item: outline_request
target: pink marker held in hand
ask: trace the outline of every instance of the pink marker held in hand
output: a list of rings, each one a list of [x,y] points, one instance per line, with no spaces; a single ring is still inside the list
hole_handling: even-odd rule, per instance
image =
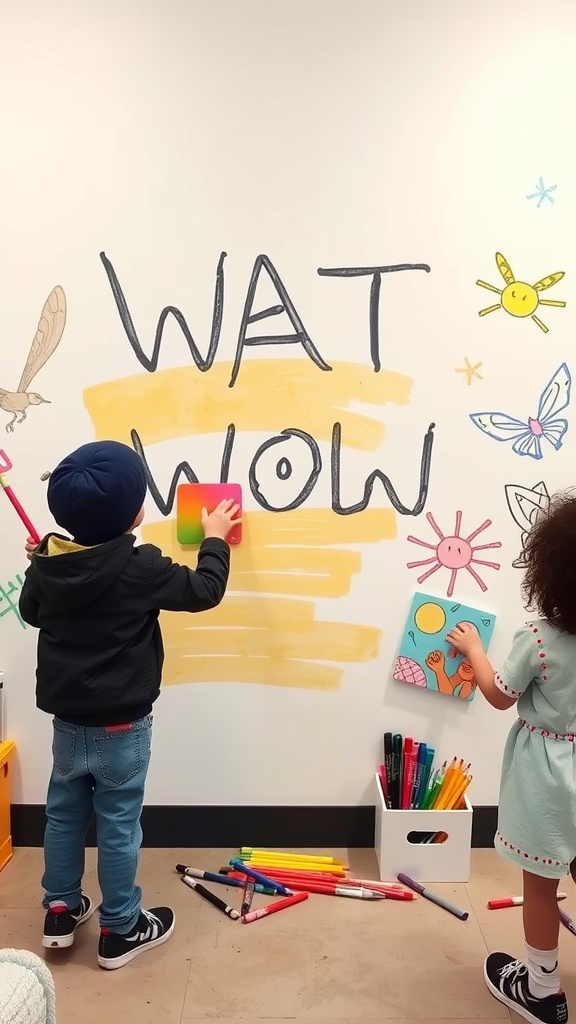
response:
[[[4,451],[0,449],[0,484],[17,513],[22,522],[28,530],[31,538],[36,544],[40,544],[41,538],[9,484],[5,475],[12,467],[12,463]]]

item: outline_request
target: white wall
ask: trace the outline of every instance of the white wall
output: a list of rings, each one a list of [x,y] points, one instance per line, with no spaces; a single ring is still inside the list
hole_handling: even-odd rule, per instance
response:
[[[159,392],[162,371],[186,366],[187,406],[238,426],[230,474],[246,491],[246,539],[236,562],[262,590],[266,608],[257,632],[238,627],[238,657],[258,643],[267,655],[266,682],[204,682],[221,642],[206,636],[206,621],[195,621],[207,660],[192,659],[183,683],[166,686],[156,712],[155,755],[147,799],[157,803],[355,803],[365,800],[384,729],[405,731],[474,762],[474,802],[496,802],[500,751],[513,715],[498,715],[478,697],[471,706],[393,683],[389,674],[418,574],[405,563],[423,556],[407,536],[434,539],[425,517],[395,516],[396,539],[360,543],[393,527],[390,512],[344,517],[320,512],[320,531],[344,523],[340,546],[361,553],[362,567],[341,596],[315,598],[315,619],[383,631],[350,634],[350,658],[375,645],[374,659],[333,663],[342,680],[324,690],[306,688],[307,670],[285,659],[307,639],[279,625],[265,579],[267,552],[258,548],[267,523],[248,488],[248,467],[258,445],[288,426],[318,434],[324,469],[303,510],[276,518],[284,530],[311,528],[309,511],[330,506],[330,428],[339,418],[357,446],[343,448],[343,502],[359,501],[366,475],[377,465],[388,474],[405,505],[416,502],[421,442],[430,421],[437,423],[426,511],[448,532],[460,508],[465,533],[492,519],[482,541],[500,540],[503,548],[486,554],[502,566],[481,571],[489,590],[483,596],[471,578],[459,573],[454,597],[498,614],[492,655],[499,661],[523,615],[515,559],[521,536],[506,507],[504,485],[546,483],[550,491],[573,483],[576,431],[571,423],[561,452],[546,448],[540,464],[481,434],[469,420],[469,413],[498,409],[520,418],[535,416],[539,392],[564,359],[575,372],[576,258],[573,247],[575,156],[572,136],[576,10],[570,0],[522,0],[465,4],[458,0],[237,2],[73,0],[0,3],[2,344],[0,385],[16,388],[43,301],[56,283],[65,289],[69,314],[62,342],[33,385],[53,403],[30,409],[27,420],[1,439],[15,466],[11,482],[42,529],[50,528],[40,476],[74,446],[95,437],[89,397],[108,406],[100,422],[109,435],[122,423],[123,394],[159,486],[166,492],[176,462],[186,457],[201,478],[218,477],[223,434],[196,429],[171,440],[154,440],[189,414],[174,407],[174,378]],[[9,612],[0,621],[0,660],[5,671],[7,725],[20,750],[15,800],[42,802],[49,766],[50,722],[34,706],[35,636]],[[253,261],[260,252],[270,256],[331,375],[314,368],[300,346],[246,350],[235,389],[226,387]],[[217,260],[224,249],[226,293],[221,340],[213,370],[200,375],[173,319],[166,328],[157,374],[146,374],[127,342],[99,254],[103,249],[116,268],[145,351],[150,354],[159,310],[170,303],[182,309],[202,353],[207,352]],[[494,296],[474,284],[479,277],[502,288],[493,255],[503,252],[519,279],[532,283],[560,269],[567,274],[545,297],[568,302],[565,308],[538,309],[550,332],[500,311],[478,318]],[[317,268],[405,263],[428,263],[432,271],[388,274],[382,281],[380,317],[382,374],[371,370],[368,331],[368,282],[319,277]],[[298,358],[309,381],[304,401],[295,382],[284,406],[261,383],[250,391],[250,362]],[[289,442],[293,481],[280,485],[271,454],[260,462],[260,483],[271,500],[290,501],[309,472],[301,442]],[[22,529],[7,502],[0,506],[2,585],[24,570]],[[327,664],[340,631],[337,625],[310,642],[309,661]],[[553,203],[528,200],[540,175],[556,189]],[[455,370],[466,358],[484,365],[470,387]],[[272,288],[261,286],[253,311],[279,301]],[[443,597],[448,577],[445,569],[427,582],[429,591]],[[336,409],[356,374],[361,382],[348,410]],[[391,509],[383,489],[376,483],[371,509]],[[405,404],[379,404],[384,392],[404,392]],[[276,329],[271,318],[251,328],[253,334]],[[148,523],[163,519],[149,500]],[[377,421],[355,426],[353,412]],[[295,686],[275,685],[292,672]]]

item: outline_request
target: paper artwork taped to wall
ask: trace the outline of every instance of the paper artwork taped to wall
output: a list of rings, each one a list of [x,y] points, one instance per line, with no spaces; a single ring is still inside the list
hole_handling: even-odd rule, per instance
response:
[[[413,599],[400,647],[393,669],[393,679],[467,701],[473,700],[477,684],[471,664],[467,658],[455,652],[446,639],[447,634],[460,622],[471,622],[478,630],[486,651],[492,636],[496,619],[495,614],[444,599],[417,592]]]

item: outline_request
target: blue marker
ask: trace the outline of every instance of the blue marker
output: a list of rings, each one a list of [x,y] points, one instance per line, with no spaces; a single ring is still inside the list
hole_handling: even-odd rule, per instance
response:
[[[200,879],[214,883],[222,884],[230,887],[245,888],[245,883],[237,879],[231,878],[224,874],[210,872],[179,864],[175,868],[179,874],[191,877],[191,878]],[[255,890],[256,892],[268,895],[273,895],[276,890],[272,888],[272,883],[268,886],[256,885]]]
[[[251,877],[258,883],[267,887],[273,887],[279,893],[286,896],[292,896],[293,892],[278,882],[276,882],[257,872],[240,860],[236,859],[232,859],[230,863],[235,869],[235,870]]]
[[[420,785],[414,803],[414,809],[422,809],[423,802],[429,783],[435,752],[434,748],[426,747],[426,757],[424,766],[422,772]]]

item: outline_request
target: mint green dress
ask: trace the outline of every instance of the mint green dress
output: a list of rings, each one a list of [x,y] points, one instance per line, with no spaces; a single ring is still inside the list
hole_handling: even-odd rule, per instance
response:
[[[576,855],[576,636],[562,632],[545,620],[537,620],[527,624],[516,633],[511,651],[494,683],[508,696],[516,699],[519,719],[512,728],[505,746],[502,771],[498,824],[495,846],[500,854],[531,873],[559,879],[567,874]]]

